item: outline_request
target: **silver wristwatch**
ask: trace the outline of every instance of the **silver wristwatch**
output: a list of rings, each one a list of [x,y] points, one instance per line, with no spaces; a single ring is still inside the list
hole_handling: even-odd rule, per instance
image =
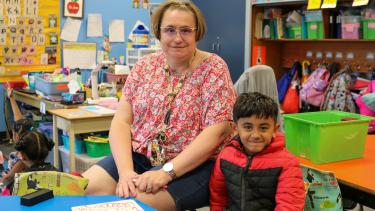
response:
[[[168,174],[170,176],[171,176],[172,179],[176,179],[177,177],[176,172],[175,174],[173,163],[169,162],[168,162],[164,164],[162,168],[162,170]]]

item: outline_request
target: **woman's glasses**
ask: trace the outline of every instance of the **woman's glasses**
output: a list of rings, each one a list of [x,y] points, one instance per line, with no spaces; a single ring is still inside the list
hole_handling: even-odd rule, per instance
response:
[[[168,36],[173,37],[174,37],[177,35],[177,31],[182,37],[188,37],[192,35],[197,28],[183,27],[179,28],[169,27],[160,27],[161,31]]]

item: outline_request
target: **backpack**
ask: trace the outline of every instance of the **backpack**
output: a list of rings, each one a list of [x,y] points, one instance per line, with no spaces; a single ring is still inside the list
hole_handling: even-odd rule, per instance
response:
[[[302,101],[317,107],[320,107],[322,100],[323,100],[325,91],[328,85],[329,77],[330,77],[330,73],[327,68],[323,65],[315,70],[308,78],[306,82],[302,85],[302,87],[300,91],[300,97]]]
[[[292,67],[288,72],[284,73],[282,77],[277,81],[278,97],[280,103],[283,102],[287,91],[293,78],[297,71],[299,75],[302,70],[301,69],[302,65],[298,62],[295,62],[292,66]]]
[[[326,90],[324,98],[321,105],[321,110],[336,110],[348,112],[356,113],[356,106],[350,90],[349,90],[353,83],[351,75],[351,71],[349,67],[345,67],[344,69],[334,75],[331,80]]]

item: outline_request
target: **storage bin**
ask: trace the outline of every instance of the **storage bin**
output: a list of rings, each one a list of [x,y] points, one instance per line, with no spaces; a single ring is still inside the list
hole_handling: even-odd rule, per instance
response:
[[[85,146],[83,141],[76,137],[75,138],[75,147],[74,151],[76,154],[80,154],[85,153]],[[63,144],[65,149],[70,150],[70,147],[69,136],[65,135],[61,135],[62,141],[63,139]]]
[[[360,37],[360,17],[358,16],[343,16],[342,19],[342,39],[359,39]]]
[[[111,152],[109,144],[109,142],[97,142],[91,141],[87,139],[85,139],[85,143],[87,152],[87,155],[91,157],[99,157],[109,155]]]
[[[68,83],[70,82],[56,82],[48,81],[44,79],[39,76],[35,76],[35,89],[40,91],[48,95],[59,95],[63,92],[65,92],[69,90],[68,87]]]
[[[38,129],[44,134],[45,134],[46,137],[52,140],[53,138],[53,123],[51,122],[40,122],[39,125]]]
[[[370,40],[371,40],[375,39],[375,19],[364,19],[363,21],[362,19],[363,31],[363,39]]]
[[[305,23],[307,23],[307,38],[310,39],[324,39],[324,33],[323,22],[321,21],[310,21]]]
[[[308,159],[313,163],[318,164],[351,159],[363,157],[366,135],[367,137],[368,124],[370,120],[374,120],[375,118],[352,113],[337,111],[323,111],[321,112],[312,112],[292,114],[283,115],[285,123],[285,128],[286,148],[292,153],[298,156]],[[343,121],[344,118],[354,118],[351,120]]]
[[[82,173],[85,171],[93,165],[104,158],[104,157],[93,158],[88,156],[87,154],[76,154],[75,157],[76,171],[80,172],[78,173]],[[61,160],[61,165],[63,172],[71,173],[70,172],[69,152],[70,151],[61,146],[59,148],[59,152]]]
[[[300,27],[292,27],[288,28],[288,38],[293,39],[301,39],[302,37],[302,28]]]

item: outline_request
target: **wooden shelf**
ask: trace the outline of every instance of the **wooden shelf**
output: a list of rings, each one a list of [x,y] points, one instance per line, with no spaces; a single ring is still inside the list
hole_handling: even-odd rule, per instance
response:
[[[359,43],[366,42],[374,42],[375,40],[371,40],[355,39],[257,39],[257,41],[268,42],[361,42]]]

